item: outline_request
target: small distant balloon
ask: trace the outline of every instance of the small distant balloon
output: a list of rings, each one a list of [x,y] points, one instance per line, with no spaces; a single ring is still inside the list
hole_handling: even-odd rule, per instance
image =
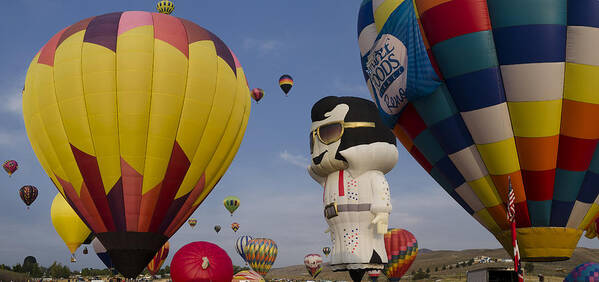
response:
[[[214,231],[215,229],[216,233],[219,233],[220,229],[221,231],[221,226],[220,225],[216,225],[215,227],[214,225]]]
[[[239,223],[235,222],[231,224],[231,227],[234,232],[238,232],[236,231],[238,230],[240,226]]]
[[[321,250],[324,252],[322,253],[326,255],[324,256],[328,256],[330,254],[331,250],[329,247],[325,247]]]
[[[19,191],[20,198],[21,198],[23,202],[27,205],[27,209],[29,209],[29,206],[34,202],[38,195],[38,189],[34,186],[30,185],[26,185],[22,187],[21,187]]]
[[[192,228],[196,226],[197,224],[197,219],[193,218],[190,218],[188,221],[188,223]]]
[[[317,254],[307,254],[304,259],[304,263],[309,273],[312,277],[312,278],[316,278],[320,273],[322,270],[322,263],[323,261],[321,256]]]
[[[3,163],[3,168],[7,173],[10,177],[18,168],[18,164],[17,161],[13,160],[8,160]]]
[[[167,0],[163,0],[158,2],[156,7],[159,13],[170,15],[173,11],[174,9],[174,3],[171,1]]]
[[[254,88],[250,93],[251,97],[257,102],[258,102],[263,98],[264,94],[264,90],[260,88]]]
[[[240,205],[240,199],[237,197],[233,196],[229,196],[224,199],[223,203],[225,207],[231,214],[231,216],[232,216],[234,212]]]
[[[280,77],[279,82],[280,87],[285,94],[286,96],[293,86],[294,82],[292,77],[290,75],[286,74],[285,74]]]

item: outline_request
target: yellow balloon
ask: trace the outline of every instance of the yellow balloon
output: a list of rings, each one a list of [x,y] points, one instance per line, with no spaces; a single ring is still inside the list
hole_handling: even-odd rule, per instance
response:
[[[51,219],[54,227],[69,249],[73,255],[77,249],[85,240],[91,232],[85,224],[71,207],[61,194],[57,194],[52,202],[51,211]]]

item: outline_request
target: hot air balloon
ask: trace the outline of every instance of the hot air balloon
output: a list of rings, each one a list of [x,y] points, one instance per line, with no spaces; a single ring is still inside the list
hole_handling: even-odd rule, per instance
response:
[[[599,207],[595,202],[599,191],[599,154],[594,154],[599,134],[598,112],[599,101],[594,94],[595,80],[591,78],[597,66],[596,51],[588,46],[597,25],[594,16],[599,10],[599,2],[593,0],[544,2],[542,10],[532,1],[519,1],[518,8],[503,1],[438,1],[416,0],[417,12],[410,1],[401,2],[364,0],[361,7],[358,28],[364,75],[385,121],[409,152],[452,198],[496,237],[508,253],[512,254],[511,233],[506,214],[508,176],[514,188],[518,245],[522,259],[528,261],[551,261],[569,259],[583,231],[596,217]],[[405,95],[398,97],[385,89],[397,72],[376,70],[388,64],[405,66],[407,60],[407,77],[399,73],[396,79],[405,81],[405,87],[399,87]],[[402,57],[398,63],[380,59],[382,55],[396,59]],[[404,34],[395,27],[405,26]]]
[[[77,249],[91,233],[89,229],[61,194],[57,194],[52,203],[50,212],[52,223],[56,231],[65,243],[73,256]]]
[[[231,281],[233,274],[233,267],[231,259],[223,249],[216,245],[208,242],[194,242],[184,246],[175,253],[170,265],[170,272],[173,282],[200,281]]]
[[[241,256],[244,261],[244,262],[248,263],[247,262],[244,250],[245,246],[247,246],[248,242],[253,239],[251,236],[246,236],[248,235],[244,236],[241,236],[237,238],[235,246],[237,253]]]
[[[172,1],[166,0],[162,0],[158,2],[156,7],[158,12],[164,14],[170,15],[173,12],[174,8],[174,4]]]
[[[8,160],[4,162],[2,167],[7,173],[10,177],[18,168],[18,164],[17,161],[13,160]]]
[[[86,255],[87,253],[88,255],[88,251],[87,247],[84,247],[83,251],[81,252]]]
[[[589,263],[584,263],[577,266],[565,277],[564,282],[582,282],[595,281],[599,281],[599,263],[587,262]]]
[[[257,102],[258,102],[263,98],[264,94],[264,90],[260,88],[255,88],[251,90],[250,94],[253,99]]]
[[[168,240],[156,254],[147,266],[148,271],[152,274],[150,275],[156,275],[167,258],[168,256],[170,245]]]
[[[288,93],[291,89],[294,83],[293,79],[290,75],[286,74],[283,74],[279,79],[279,85],[282,90],[285,93],[286,97]]]
[[[163,14],[144,12],[117,12],[85,19],[59,32],[36,55],[29,67],[23,99],[23,114],[31,145],[44,169],[61,192],[105,246],[119,272],[129,278],[136,277],[149,262],[158,250],[186,221],[211,191],[215,184],[223,175],[237,152],[247,124],[251,101],[244,73],[234,54],[217,36],[189,21]]]
[[[239,228],[240,227],[239,223],[235,222],[231,224],[231,226],[232,230],[236,233],[236,232]]]
[[[376,282],[381,273],[381,270],[369,270],[371,271],[367,271],[367,273],[371,282]]]
[[[188,223],[192,228],[195,227],[197,223],[197,219],[193,218],[189,218],[191,219],[188,219]]]
[[[256,272],[252,270],[244,270],[239,272],[234,275],[232,281],[254,281],[258,282],[265,281],[263,277],[259,274]]]
[[[232,216],[234,212],[240,205],[240,201],[238,197],[233,196],[229,196],[224,199],[223,203],[226,209],[230,212],[231,216]]]
[[[215,224],[214,229],[216,231],[217,235],[218,233],[221,229],[221,226],[220,225],[216,225]]]
[[[25,258],[23,262],[23,266],[28,265],[32,265],[37,264],[37,261],[35,257],[33,256],[29,256],[25,257]]]
[[[321,256],[317,254],[307,254],[304,259],[304,263],[309,273],[312,277],[312,278],[316,278],[320,273],[322,270],[322,263],[323,261]]]
[[[332,250],[328,247],[324,247],[322,250],[323,254],[328,257],[328,256],[331,251]]]
[[[252,269],[258,273],[263,276],[267,274],[271,267],[274,263],[276,259],[278,248],[276,244],[273,240],[265,238],[257,238],[249,241],[247,245],[245,246],[244,251],[246,258],[246,260]]]
[[[386,252],[387,253],[388,261],[383,271],[384,273],[390,281],[399,281],[402,276],[406,273],[414,261],[418,251],[417,241],[413,235],[413,234],[406,230],[402,229],[390,229],[384,236]]]
[[[22,187],[21,187],[19,191],[19,195],[23,202],[27,205],[27,209],[29,209],[29,206],[34,202],[38,195],[38,189],[34,186],[30,185],[26,185]]]
[[[106,249],[99,240],[98,238],[94,238],[92,241],[92,245],[94,250],[96,254],[104,264],[107,268],[112,270],[114,267],[111,258]]]

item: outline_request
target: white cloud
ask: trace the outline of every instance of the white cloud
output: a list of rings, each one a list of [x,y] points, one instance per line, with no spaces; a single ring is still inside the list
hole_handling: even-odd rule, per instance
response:
[[[282,152],[279,154],[280,158],[288,162],[289,163],[302,168],[307,168],[309,165],[309,159],[306,157],[302,155],[297,155],[291,154],[286,150]]]
[[[4,112],[17,114],[21,114],[22,112],[22,97],[19,90],[12,95],[5,95],[5,103],[2,104],[2,109]]]
[[[275,51],[283,46],[283,45],[282,41],[272,39],[268,40],[265,40],[253,38],[245,38],[243,44],[244,48],[246,49],[250,49],[258,51],[260,54],[264,55],[268,53],[277,52]]]

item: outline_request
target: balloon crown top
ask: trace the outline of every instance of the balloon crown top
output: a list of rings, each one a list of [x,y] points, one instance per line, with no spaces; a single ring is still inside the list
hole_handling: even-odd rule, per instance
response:
[[[158,2],[156,7],[157,7],[158,12],[169,15],[173,12],[174,8],[174,4],[172,1],[166,0],[162,0]]]

